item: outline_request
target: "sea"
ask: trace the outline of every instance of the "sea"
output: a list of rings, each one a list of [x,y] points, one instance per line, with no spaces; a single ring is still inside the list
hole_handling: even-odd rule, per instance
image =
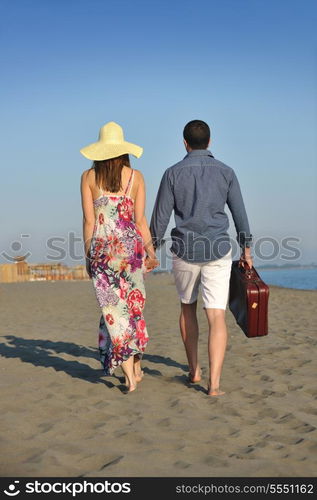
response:
[[[257,269],[257,271],[263,281],[269,285],[274,285],[282,287],[298,289],[309,290],[317,290],[317,268],[296,268],[276,269],[272,270],[266,269]]]
[[[257,272],[263,281],[269,285],[273,285],[288,288],[307,290],[317,290],[317,267],[309,268],[294,268],[272,269],[262,269],[256,267]],[[163,272],[158,267],[157,272]]]

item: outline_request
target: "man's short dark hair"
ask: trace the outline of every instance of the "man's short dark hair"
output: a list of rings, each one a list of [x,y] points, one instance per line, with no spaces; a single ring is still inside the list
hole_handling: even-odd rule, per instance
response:
[[[183,132],[183,136],[187,143],[191,149],[207,149],[210,138],[210,129],[207,123],[203,121],[199,120],[193,120],[188,122],[185,127]]]

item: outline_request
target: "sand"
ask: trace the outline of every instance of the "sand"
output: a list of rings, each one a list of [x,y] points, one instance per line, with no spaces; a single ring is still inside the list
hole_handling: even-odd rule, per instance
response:
[[[134,393],[124,394],[120,369],[115,377],[105,377],[101,371],[97,349],[97,331],[100,314],[91,281],[71,282],[35,282],[0,284],[0,309],[1,437],[0,476],[59,476],[76,477],[147,476],[268,477],[315,476],[317,453],[316,426],[317,418],[315,373],[316,323],[316,292],[271,287],[269,325],[269,336],[248,340],[236,324],[231,312],[227,310],[229,338],[221,385],[226,394],[217,398],[207,397],[207,325],[200,298],[198,304],[200,327],[200,357],[203,373],[203,382],[191,386],[186,383],[187,368],[185,355],[178,328],[179,303],[171,275],[167,274],[146,275],[147,297],[145,312],[150,340],[144,359],[145,378]]]

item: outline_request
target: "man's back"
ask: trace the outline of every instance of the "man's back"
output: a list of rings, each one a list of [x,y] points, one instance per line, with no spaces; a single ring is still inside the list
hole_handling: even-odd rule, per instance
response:
[[[165,232],[172,211],[174,208],[175,220],[175,225],[171,233],[173,242],[171,249],[173,253],[187,261],[202,262],[218,259],[227,254],[231,247],[229,235],[227,231],[229,227],[229,220],[225,210],[225,204],[227,203],[232,213],[238,235],[238,241],[242,247],[251,238],[248,221],[238,181],[233,169],[214,158],[210,151],[206,149],[197,149],[189,152],[184,159],[166,170],[163,176],[157,197],[151,220],[151,233],[159,244]]]

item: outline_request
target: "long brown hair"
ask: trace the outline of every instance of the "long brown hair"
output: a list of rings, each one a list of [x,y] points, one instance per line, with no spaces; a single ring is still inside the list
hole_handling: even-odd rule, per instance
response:
[[[121,176],[123,165],[131,168],[129,156],[128,154],[123,154],[123,155],[105,160],[95,160],[92,165],[91,169],[95,169],[95,177],[96,183],[103,191],[107,191],[115,193],[121,191],[123,188],[121,182]]]

